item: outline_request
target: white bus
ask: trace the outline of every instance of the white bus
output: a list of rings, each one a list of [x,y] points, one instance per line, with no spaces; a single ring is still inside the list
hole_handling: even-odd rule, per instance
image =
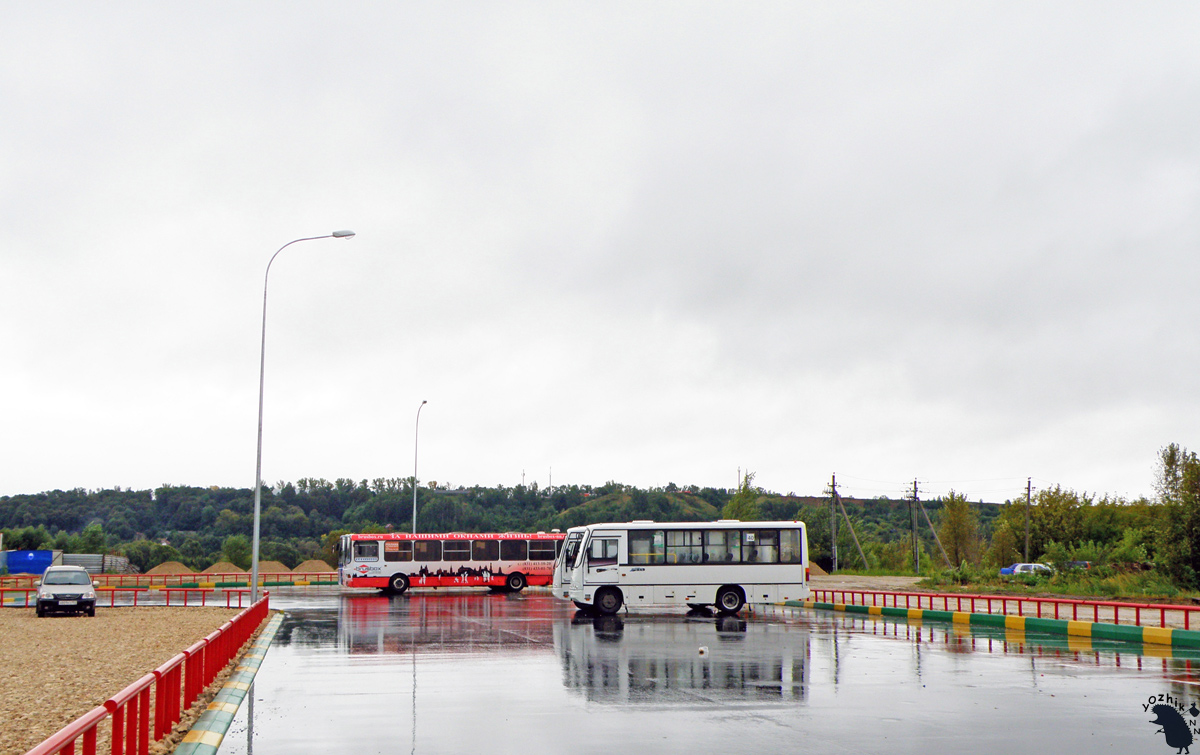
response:
[[[737,613],[746,602],[761,603],[808,599],[808,544],[803,521],[747,522],[724,520],[708,523],[687,522],[659,523],[650,521],[598,524],[568,529],[563,549],[555,564],[553,590],[555,596],[571,600],[582,610],[612,615],[624,606],[686,605],[694,609],[713,605],[722,613]]]

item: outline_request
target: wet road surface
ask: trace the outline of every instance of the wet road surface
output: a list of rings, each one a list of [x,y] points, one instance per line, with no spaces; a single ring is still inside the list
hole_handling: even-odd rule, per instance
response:
[[[371,593],[341,594],[335,587],[274,592],[271,605],[288,615],[255,680],[252,707],[244,703],[221,748],[221,753],[593,753],[633,750],[638,753],[781,752],[862,753],[948,752],[1013,753],[1177,752],[1165,739],[1186,735],[1150,723],[1149,696],[1169,696],[1183,707],[1181,722],[1196,726],[1200,700],[1200,654],[1080,639],[850,616],[825,612],[770,608],[742,619],[689,616],[681,612],[637,613],[595,620],[577,615],[573,606],[531,589],[520,595],[440,592],[389,597]]]

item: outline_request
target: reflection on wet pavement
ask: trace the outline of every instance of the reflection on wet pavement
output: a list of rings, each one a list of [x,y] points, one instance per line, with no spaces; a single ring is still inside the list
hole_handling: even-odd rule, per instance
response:
[[[413,753],[602,752],[632,748],[640,752],[911,752],[935,750],[1010,753],[1017,744],[1057,753],[1109,751],[1170,752],[1144,708],[1149,695],[1165,694],[1190,704],[1199,680],[1193,669],[1200,655],[1074,638],[1017,634],[945,624],[918,624],[797,609],[767,608],[741,618],[643,612],[593,619],[540,591],[507,596],[481,593],[340,594],[335,588],[274,593],[271,604],[288,615],[256,679],[252,748],[259,755],[300,752]],[[222,746],[222,753],[250,753],[245,705]]]

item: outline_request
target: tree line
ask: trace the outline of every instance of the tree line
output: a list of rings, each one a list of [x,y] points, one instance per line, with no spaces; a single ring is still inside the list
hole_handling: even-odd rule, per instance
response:
[[[1158,571],[1185,589],[1200,585],[1200,463],[1195,454],[1173,443],[1160,451],[1154,498],[1133,500],[1082,493],[1057,486],[1036,491],[1027,505],[1023,492],[1002,504],[972,503],[962,491],[922,502],[934,527],[920,517],[914,555],[911,500],[882,498],[846,501],[846,511],[868,563],[863,565],[849,527],[838,526],[838,554],[841,567],[909,573],[917,559],[925,571],[940,566],[996,567],[1025,559],[1026,520],[1028,516],[1029,559],[1055,563],[1082,561]],[[0,497],[0,524],[7,549],[55,548],[67,552],[116,552],[144,570],[171,559],[200,570],[221,559],[248,566],[253,514],[252,489],[164,485],[152,490],[69,490]],[[613,482],[602,485],[531,486],[416,487],[419,530],[474,532],[560,530],[587,523],[640,519],[682,521],[799,519],[807,523],[811,557],[824,565],[832,559],[829,501],[770,492],[754,485],[749,472],[735,489],[674,485],[644,489]],[[293,566],[310,557],[335,563],[337,537],[346,532],[411,531],[413,488],[411,477],[353,481],[307,478],[262,489],[262,558]]]

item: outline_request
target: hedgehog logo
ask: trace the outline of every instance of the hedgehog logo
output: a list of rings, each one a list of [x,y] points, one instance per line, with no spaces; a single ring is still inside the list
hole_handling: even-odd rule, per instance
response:
[[[1154,733],[1164,733],[1166,745],[1177,749],[1177,755],[1190,753],[1189,749],[1193,741],[1192,733],[1187,722],[1174,707],[1164,704],[1157,704],[1151,709],[1156,717],[1148,722],[1162,727]]]

